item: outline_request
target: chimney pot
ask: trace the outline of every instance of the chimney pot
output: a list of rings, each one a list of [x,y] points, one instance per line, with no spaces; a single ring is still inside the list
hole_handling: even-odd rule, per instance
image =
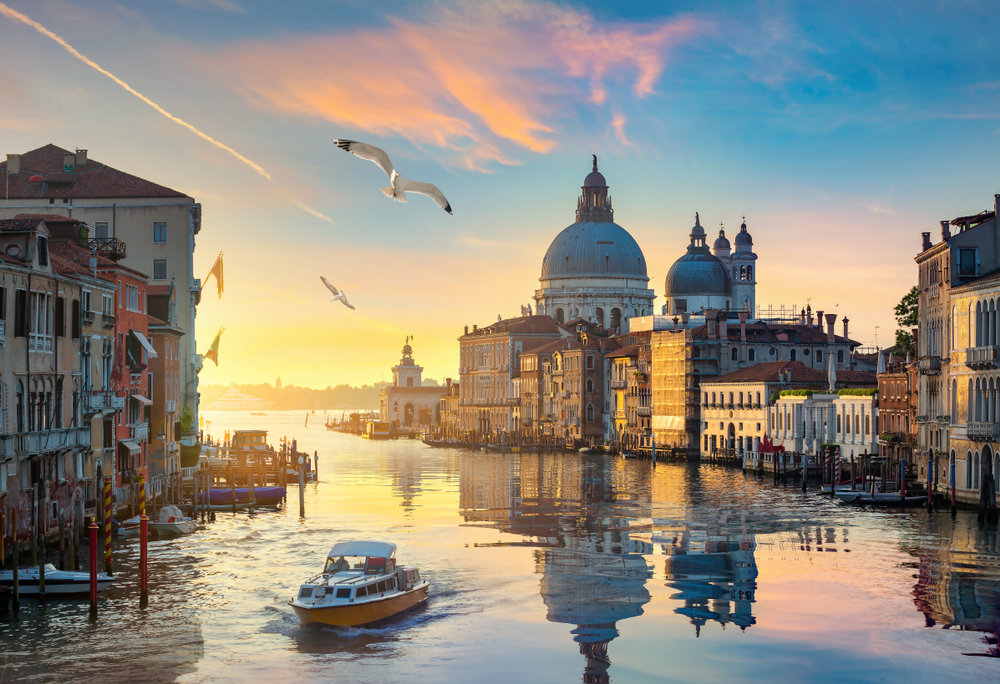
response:
[[[716,326],[717,310],[713,309],[705,309],[706,320],[708,327],[708,338],[713,340],[716,336]]]
[[[681,321],[686,329],[687,326],[689,321],[690,315],[689,313],[685,312],[681,314]]]
[[[724,340],[728,339],[728,331],[727,327],[728,323],[728,318],[724,314],[720,321],[720,339]]]
[[[943,240],[947,240],[951,237],[950,228],[950,222],[946,220],[940,221],[942,237]]]
[[[466,337],[469,333],[469,326],[467,325],[466,324],[464,328],[465,332]]]
[[[930,238],[931,232],[922,232],[922,251],[926,251],[932,247],[931,236]]]
[[[827,339],[828,343],[833,344],[835,340],[835,323],[837,318],[837,314],[826,314],[825,318],[827,325]]]
[[[849,330],[848,325],[849,319],[845,316],[843,319],[843,336],[845,339],[849,339]]]
[[[88,163],[87,149],[76,148],[75,161],[76,166],[84,166]]]
[[[801,311],[800,316],[800,322],[799,320],[800,325],[805,325],[806,323],[806,315],[804,307]]]
[[[822,330],[824,325],[823,320],[824,313],[822,310],[818,310],[816,320],[816,327]]]

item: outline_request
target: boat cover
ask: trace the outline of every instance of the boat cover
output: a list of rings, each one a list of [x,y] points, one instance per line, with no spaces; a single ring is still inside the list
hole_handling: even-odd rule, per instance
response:
[[[396,548],[396,544],[374,541],[354,541],[350,542],[342,542],[335,544],[329,555],[330,557],[349,556],[359,556],[389,558],[394,556]]]
[[[179,508],[173,505],[166,505],[161,508],[159,512],[159,522],[164,523],[168,523],[181,522],[183,518],[183,514]]]

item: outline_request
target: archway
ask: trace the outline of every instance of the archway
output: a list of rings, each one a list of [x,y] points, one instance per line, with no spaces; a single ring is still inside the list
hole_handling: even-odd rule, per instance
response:
[[[737,448],[735,432],[735,425],[731,422],[728,427],[727,448],[734,450]]]
[[[621,317],[621,310],[618,308],[612,308],[610,316],[610,329],[615,330],[620,327]]]
[[[995,477],[995,471],[993,467],[993,453],[989,445],[984,445],[982,452],[982,457],[981,466],[983,475],[991,475]]]
[[[412,403],[407,403],[404,408],[404,420],[403,422],[404,426],[412,426],[414,419],[414,407]]]
[[[601,327],[605,327],[605,314],[603,308],[598,307],[596,310],[596,320],[597,324]]]
[[[555,314],[556,320],[560,323],[565,323],[565,314],[563,308],[557,308]]]

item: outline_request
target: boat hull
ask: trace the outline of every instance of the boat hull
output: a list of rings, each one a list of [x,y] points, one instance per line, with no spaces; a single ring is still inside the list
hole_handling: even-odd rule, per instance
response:
[[[89,573],[83,573],[60,571],[53,568],[46,568],[45,595],[77,595],[90,593]],[[21,568],[18,573],[19,595],[24,596],[41,595],[39,584],[39,574],[37,568]],[[13,570],[2,570],[0,574],[0,590],[7,589],[13,590]],[[97,586],[99,592],[109,588],[117,578],[110,577],[105,573],[99,573],[97,577]]]
[[[429,584],[425,584],[408,592],[402,592],[393,596],[366,602],[335,606],[311,607],[298,604],[294,601],[289,602],[303,624],[310,624],[314,623],[335,626],[365,627],[385,623],[425,603],[428,595]]]
[[[254,499],[257,505],[274,505],[280,503],[286,495],[286,489],[282,487],[255,487],[254,492]],[[231,504],[233,500],[233,490],[229,488],[214,488],[209,491],[209,503],[213,505]],[[245,487],[235,488],[235,495],[237,503],[251,501],[249,489]],[[199,502],[204,502],[204,492],[199,495]]]
[[[149,522],[148,527],[151,534],[159,539],[167,539],[172,538],[193,532],[197,527],[197,521],[192,519],[185,519],[185,520],[173,522]]]

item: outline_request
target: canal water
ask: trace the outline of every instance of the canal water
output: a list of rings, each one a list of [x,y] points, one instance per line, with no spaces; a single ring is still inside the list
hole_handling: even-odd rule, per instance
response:
[[[151,543],[149,609],[138,609],[137,542],[125,539],[114,547],[121,581],[101,597],[99,622],[89,624],[87,601],[23,601],[19,621],[0,617],[0,682],[407,682],[875,682],[1000,681],[1000,659],[978,657],[991,649],[982,639],[1000,616],[1000,552],[996,530],[981,528],[971,513],[863,511],[733,470],[699,465],[665,465],[578,454],[496,454],[425,447],[418,441],[373,442],[324,430],[319,412],[303,427],[304,412],[270,412],[268,416],[206,412],[215,436],[227,429],[265,427],[273,444],[284,435],[297,438],[300,449],[319,451],[319,483],[307,485],[305,519],[298,516],[296,491],[287,510],[218,514],[216,521],[186,538]],[[322,567],[326,553],[335,541],[372,538],[395,542],[400,563],[417,566],[432,585],[428,606],[383,628],[363,629],[302,628],[286,603],[302,581]]]

